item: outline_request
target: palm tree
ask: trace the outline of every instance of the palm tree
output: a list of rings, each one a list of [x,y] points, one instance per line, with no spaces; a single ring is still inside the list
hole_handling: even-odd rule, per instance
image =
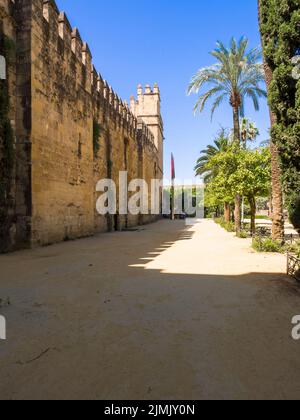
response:
[[[244,104],[247,97],[252,100],[256,111],[259,111],[259,98],[266,97],[266,92],[261,88],[261,84],[264,80],[263,67],[261,63],[261,49],[255,48],[247,51],[249,42],[245,37],[238,42],[233,38],[228,49],[221,41],[218,41],[216,49],[210,53],[218,62],[210,67],[200,69],[193,77],[189,86],[188,93],[192,93],[199,94],[194,110],[198,109],[202,112],[206,104],[210,99],[214,99],[211,112],[212,117],[218,107],[222,104],[224,100],[228,100],[233,112],[234,140],[239,146],[241,141],[240,126],[240,117],[244,115]],[[235,220],[237,233],[240,233],[241,223],[241,197],[237,195],[235,206]],[[204,93],[200,94],[200,90],[204,85],[208,85],[209,89]]]
[[[247,118],[242,118],[241,123],[241,140],[245,148],[247,148],[247,143],[248,141],[252,142],[256,140],[260,133],[254,122],[249,121]]]
[[[214,175],[214,171],[212,169],[208,169],[208,164],[214,156],[215,156],[219,153],[226,151],[230,143],[230,141],[225,129],[221,129],[221,130],[215,140],[213,145],[208,145],[206,149],[201,151],[201,155],[197,162],[195,169],[196,176],[203,176],[204,180],[206,184],[210,182]],[[228,222],[230,221],[230,203],[224,203],[224,213],[225,221]]]
[[[285,237],[284,221],[283,208],[283,191],[281,181],[282,173],[280,165],[280,158],[278,149],[276,145],[271,138],[270,143],[271,156],[272,176],[272,239],[284,241]],[[273,74],[272,70],[268,64],[266,60],[264,60],[264,70],[266,83],[268,90],[273,78]],[[277,122],[277,118],[270,108],[270,119],[272,128]],[[262,23],[261,11],[260,6],[260,0],[258,0],[259,21],[260,27]],[[264,45],[264,40],[262,36],[262,45]]]
[[[204,180],[207,184],[213,175],[211,169],[207,170],[207,165],[211,159],[211,158],[216,156],[217,154],[226,150],[229,144],[229,139],[224,129],[223,128],[214,141],[214,145],[208,145],[206,149],[201,151],[201,157],[197,160],[197,164],[195,168],[196,176],[204,176]]]

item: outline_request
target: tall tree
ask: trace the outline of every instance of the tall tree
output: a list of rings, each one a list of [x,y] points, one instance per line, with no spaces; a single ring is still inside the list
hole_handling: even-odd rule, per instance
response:
[[[214,173],[214,169],[208,166],[210,161],[218,154],[226,151],[229,145],[230,141],[225,129],[221,129],[216,138],[213,145],[208,145],[206,149],[201,151],[201,157],[197,160],[197,164],[195,170],[197,176],[203,176],[205,183],[209,183],[213,177]],[[224,201],[224,213],[225,221],[228,222],[230,221],[231,213],[230,202]]]
[[[200,157],[197,161],[196,165],[195,170],[197,176],[204,176],[204,180],[208,183],[212,175],[212,170],[208,168],[208,164],[211,158],[217,154],[221,152],[226,150],[229,144],[229,139],[224,129],[222,129],[217,136],[214,141],[212,145],[208,145],[205,149],[200,152],[201,153]]]
[[[278,148],[274,136],[274,132],[272,131],[270,146],[271,156],[272,187],[272,237],[276,240],[284,240],[284,227],[283,204],[283,194],[281,181],[282,175]],[[268,58],[269,55],[267,51],[271,40],[274,35],[266,29],[268,25],[270,15],[271,1],[269,0],[258,0],[259,16],[260,27],[262,36],[262,41],[264,56],[264,69],[267,88],[270,96],[270,91],[273,78],[273,71],[271,67],[272,63]],[[271,127],[274,128],[277,124],[277,117],[270,106],[270,115]]]
[[[210,160],[209,167],[216,168],[213,178],[208,187],[209,192],[215,195],[220,199],[229,195],[233,196],[237,192],[247,198],[251,209],[251,233],[255,234],[256,198],[269,195],[271,177],[270,162],[270,155],[269,148],[260,148],[256,150],[247,150],[233,145],[224,152],[218,154]]]
[[[259,111],[259,98],[266,97],[266,92],[261,87],[261,82],[264,81],[262,64],[260,63],[261,57],[261,51],[257,47],[248,51],[248,46],[249,42],[245,37],[238,42],[232,38],[229,48],[219,41],[216,48],[210,53],[218,62],[210,67],[200,69],[193,77],[188,90],[189,94],[200,94],[195,106],[195,112],[199,109],[201,113],[209,99],[214,99],[211,112],[212,118],[217,108],[222,104],[224,100],[228,100],[233,112],[234,139],[236,144],[240,145],[241,138],[240,131],[240,117],[244,115],[244,106],[245,98],[250,97],[253,102],[255,110]],[[241,223],[241,197],[237,195],[235,201],[235,220],[237,233],[240,233]],[[200,91],[205,84],[210,88],[205,93],[201,94]]]

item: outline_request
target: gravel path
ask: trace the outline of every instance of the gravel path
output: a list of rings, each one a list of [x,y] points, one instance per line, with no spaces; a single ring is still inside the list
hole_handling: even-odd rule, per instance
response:
[[[162,221],[133,232],[108,234],[40,249],[0,256],[0,298],[10,300],[10,305],[4,303],[0,311],[7,319],[7,341],[0,341],[0,399],[245,399],[300,399],[300,343],[291,339],[291,318],[300,313],[300,286],[285,276],[285,257],[277,254],[255,254],[250,247],[250,241],[236,238],[210,221],[203,221],[193,227],[185,227],[183,222]]]

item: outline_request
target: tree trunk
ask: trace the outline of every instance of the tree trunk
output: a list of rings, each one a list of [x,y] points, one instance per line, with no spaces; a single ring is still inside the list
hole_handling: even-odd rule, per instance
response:
[[[241,231],[241,204],[242,200],[240,195],[238,193],[235,198],[235,226],[236,234],[239,235]],[[240,127],[239,112],[239,108],[237,107],[233,107],[233,112],[234,132],[234,140],[239,147],[240,145]]]
[[[234,213],[235,219],[235,224],[236,234],[239,235],[241,231],[241,201],[242,203],[241,196],[238,194],[237,193],[235,200],[235,209]]]
[[[230,205],[229,203],[225,203],[224,206],[224,214],[225,222],[230,222],[231,216],[231,210]]]
[[[276,145],[271,138],[270,150],[271,152],[271,164],[272,186],[272,238],[275,240],[279,240],[284,241],[284,228],[283,205],[283,194],[281,180],[282,174],[280,166],[280,159],[278,149]],[[267,86],[268,88],[272,80],[272,72],[269,66],[265,62],[264,66]],[[270,110],[270,116],[271,126],[273,127],[277,122],[275,114]]]
[[[256,231],[256,201],[254,197],[249,197],[248,201],[249,201],[251,212],[251,235],[254,236]]]
[[[284,228],[283,205],[283,194],[281,180],[282,175],[279,160],[279,154],[277,146],[276,146],[271,138],[271,143],[270,147],[271,153],[271,165],[272,167],[271,171],[272,177],[272,238],[275,240],[279,240],[284,241],[285,235]],[[264,58],[264,68],[267,87],[268,91],[273,78],[272,70]],[[277,120],[275,115],[270,108],[270,114],[271,128],[276,124]],[[261,25],[260,0],[258,0],[259,17],[259,21]],[[262,39],[262,45],[264,45],[263,38]]]
[[[233,107],[233,114],[234,132],[234,139],[237,144],[240,145],[241,140],[240,137],[240,125],[239,112],[239,108],[237,107]]]
[[[272,173],[272,234],[272,238],[275,240],[279,240],[284,241],[285,236],[284,227],[283,204],[283,197],[281,181],[281,175],[282,175],[279,163],[279,155],[278,150],[276,145],[272,141],[271,146],[271,151]]]

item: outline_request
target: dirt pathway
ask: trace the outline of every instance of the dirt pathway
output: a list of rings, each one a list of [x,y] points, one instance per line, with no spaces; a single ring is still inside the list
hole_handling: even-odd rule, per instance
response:
[[[211,221],[205,221],[187,229],[182,222],[163,221],[134,232],[110,234],[31,251],[26,251],[0,257],[0,298],[9,297],[11,305],[4,305],[0,310],[7,320],[7,342],[0,341],[0,398],[51,399],[247,399],[300,398],[300,343],[291,339],[291,318],[300,312],[300,287],[285,277],[285,257],[278,255],[257,254],[251,251],[248,240],[240,240],[222,230]]]

